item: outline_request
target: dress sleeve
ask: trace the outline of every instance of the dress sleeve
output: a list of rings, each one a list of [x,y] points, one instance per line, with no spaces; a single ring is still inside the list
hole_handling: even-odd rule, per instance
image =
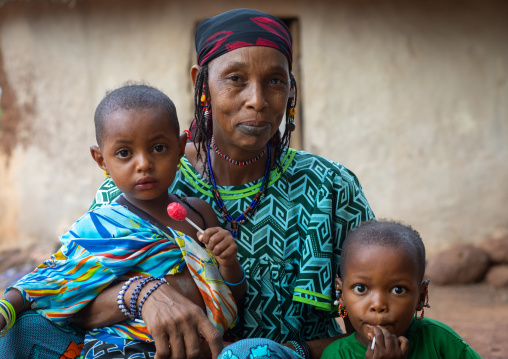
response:
[[[308,220],[308,226],[303,243],[302,254],[299,265],[299,271],[294,292],[293,300],[298,301],[314,306],[318,309],[328,311],[332,310],[333,298],[332,294],[333,280],[338,272],[341,247],[348,231],[364,221],[374,218],[373,214],[358,180],[354,174],[342,165],[320,158],[316,158],[314,167],[320,166],[321,170],[316,172],[322,173],[321,177],[312,179],[314,183],[320,183],[313,194],[315,201]]]

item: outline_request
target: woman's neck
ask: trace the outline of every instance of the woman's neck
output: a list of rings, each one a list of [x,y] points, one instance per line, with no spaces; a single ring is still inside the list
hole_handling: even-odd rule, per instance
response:
[[[268,159],[268,155],[266,154],[258,160],[251,164],[243,166],[236,165],[219,156],[213,149],[209,151],[213,174],[215,181],[218,186],[230,186],[246,184],[247,183],[258,180],[264,176]],[[209,180],[208,175],[206,161],[207,163],[207,157],[206,148],[201,150],[201,156],[198,160],[196,150],[193,144],[187,145],[186,152],[186,156],[195,169],[205,178]],[[270,166],[271,168],[273,165],[273,149],[272,152],[272,156]]]

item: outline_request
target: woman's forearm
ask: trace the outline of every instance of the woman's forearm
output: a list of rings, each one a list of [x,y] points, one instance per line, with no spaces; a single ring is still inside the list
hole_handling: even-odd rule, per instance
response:
[[[118,306],[118,295],[122,288],[125,282],[121,281],[109,286],[84,308],[79,312],[74,315],[71,321],[83,329],[88,330],[107,326],[121,322],[128,318],[120,310]],[[179,274],[165,276],[165,278],[173,290],[179,293],[204,310],[205,306],[202,297],[193,280],[188,270],[186,268]],[[123,297],[124,302],[129,306],[131,297],[137,285],[142,279],[138,279],[132,283],[126,291]],[[138,306],[144,296],[156,282],[151,282],[144,286],[139,294],[137,302]]]
[[[88,330],[107,326],[124,321],[127,317],[118,309],[117,298],[119,292],[122,288],[124,282],[119,282],[111,285],[102,292],[84,308],[73,316],[70,320],[83,329]]]

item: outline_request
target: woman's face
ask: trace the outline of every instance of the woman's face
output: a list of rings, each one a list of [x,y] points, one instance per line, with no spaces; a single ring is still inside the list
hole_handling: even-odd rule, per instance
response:
[[[211,99],[214,134],[215,141],[222,151],[233,154],[235,150],[248,151],[260,151],[267,143],[277,130],[284,116],[288,99],[290,87],[289,67],[286,57],[279,51],[273,48],[258,46],[240,48],[220,56],[209,63],[208,85]]]

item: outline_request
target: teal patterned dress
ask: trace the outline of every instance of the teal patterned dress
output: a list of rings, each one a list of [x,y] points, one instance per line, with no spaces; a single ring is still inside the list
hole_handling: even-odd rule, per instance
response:
[[[366,199],[357,177],[343,165],[306,152],[289,149],[282,156],[279,168],[275,167],[270,173],[268,187],[254,215],[240,226],[237,240],[239,261],[245,269],[248,286],[243,308],[239,308],[240,323],[233,329],[238,338],[268,338],[277,342],[285,342],[289,340],[309,340],[333,336],[340,333],[340,328],[332,317],[332,294],[335,275],[338,271],[342,244],[347,232],[363,221],[373,219],[374,215]],[[170,192],[183,196],[202,198],[211,204],[220,219],[220,213],[212,197],[211,186],[191,165],[185,157]],[[244,185],[219,187],[219,191],[231,215],[236,218],[246,209],[262,183],[260,179]],[[110,202],[120,194],[110,179],[106,180],[98,191],[92,209]],[[223,227],[227,228],[228,223],[224,220]]]

